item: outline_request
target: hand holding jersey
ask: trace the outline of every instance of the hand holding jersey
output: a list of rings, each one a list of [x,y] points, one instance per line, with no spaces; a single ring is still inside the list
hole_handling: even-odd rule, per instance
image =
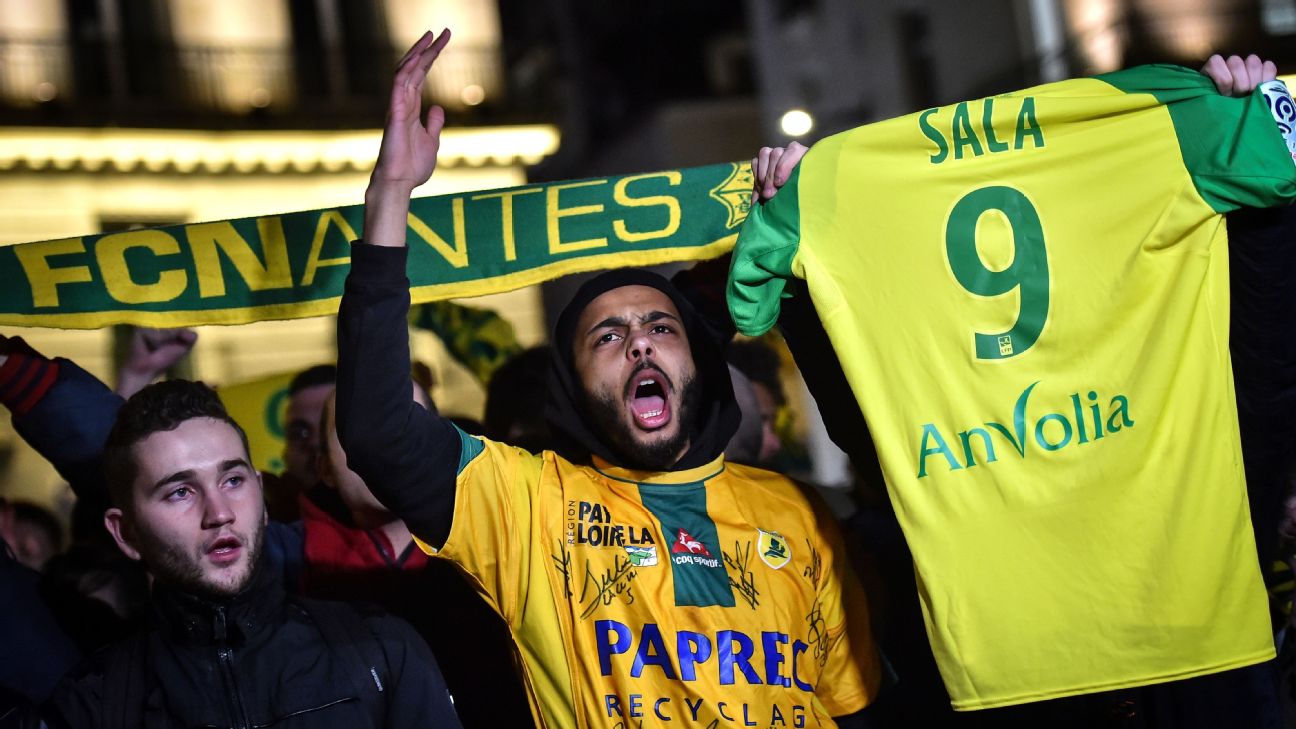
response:
[[[1225,59],[1219,54],[1213,54],[1200,70],[1212,80],[1220,94],[1232,96],[1244,96],[1249,94],[1260,84],[1275,80],[1277,76],[1277,66],[1271,61],[1263,60],[1253,53],[1244,58],[1234,55]]]
[[[789,178],[793,170],[809,149],[794,140],[786,147],[762,147],[750,163],[754,180],[752,202],[753,204],[770,199]]]

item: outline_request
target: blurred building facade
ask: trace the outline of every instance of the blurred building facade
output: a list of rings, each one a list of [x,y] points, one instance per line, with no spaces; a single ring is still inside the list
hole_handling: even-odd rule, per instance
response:
[[[1000,93],[1062,78],[1095,74],[1142,63],[1165,62],[1199,67],[1212,52],[1237,53],[1256,52],[1275,61],[1288,73],[1296,67],[1296,0],[974,0],[966,3],[937,0],[747,0],[763,124],[767,139],[816,138],[868,122],[962,100]],[[789,134],[779,122],[789,110],[805,110],[815,124],[806,134]]]

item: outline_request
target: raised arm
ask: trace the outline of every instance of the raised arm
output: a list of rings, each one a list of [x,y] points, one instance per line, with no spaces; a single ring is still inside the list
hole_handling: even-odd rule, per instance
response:
[[[440,548],[449,533],[461,447],[460,432],[448,421],[426,411],[411,400],[407,317],[410,303],[406,273],[406,234],[410,197],[414,188],[431,178],[445,112],[434,106],[420,119],[421,87],[432,64],[449,39],[448,30],[435,38],[427,32],[404,57],[396,70],[382,143],[365,197],[364,239],[352,246],[352,261],[338,318],[337,429],[349,465],[365,482],[380,501],[405,522],[419,539]]]
[[[43,457],[47,459],[72,487],[78,498],[95,506],[107,507],[107,493],[100,470],[102,448],[123,400],[106,385],[69,360],[48,358],[30,348],[19,338],[0,337],[0,401],[11,411],[16,432]]]

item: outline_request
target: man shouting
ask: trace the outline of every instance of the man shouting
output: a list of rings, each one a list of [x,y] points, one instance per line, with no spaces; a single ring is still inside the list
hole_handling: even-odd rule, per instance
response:
[[[367,191],[364,241],[355,243],[339,320],[338,431],[350,465],[416,536],[425,550],[458,563],[511,627],[537,722],[545,726],[828,726],[863,709],[876,695],[880,669],[858,583],[850,576],[831,517],[784,476],[725,462],[722,453],[739,420],[726,364],[691,306],[664,278],[635,269],[606,273],[583,285],[561,316],[554,334],[547,416],[567,445],[537,454],[470,435],[410,402],[406,225],[411,191],[433,174],[444,115],[436,106],[420,119],[420,89],[435,58],[450,38],[426,34],[403,59],[396,74],[381,150]]]

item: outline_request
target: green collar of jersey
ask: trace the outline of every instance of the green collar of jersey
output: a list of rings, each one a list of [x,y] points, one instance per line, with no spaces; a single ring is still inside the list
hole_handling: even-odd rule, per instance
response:
[[[691,469],[676,471],[640,471],[617,467],[596,456],[592,456],[593,466],[598,473],[611,479],[628,483],[639,484],[681,485],[703,483],[723,472],[725,468],[724,458],[722,454],[707,464]]]

